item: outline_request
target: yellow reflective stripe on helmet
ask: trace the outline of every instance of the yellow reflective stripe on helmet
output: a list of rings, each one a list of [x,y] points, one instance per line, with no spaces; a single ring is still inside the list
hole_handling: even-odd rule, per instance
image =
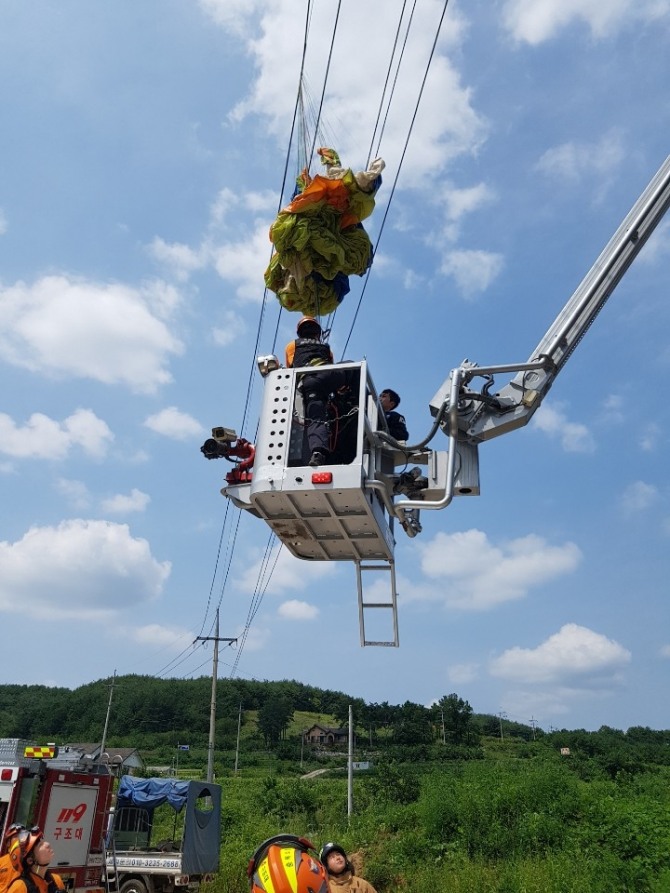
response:
[[[287,877],[291,887],[292,893],[297,893],[298,884],[296,858],[299,860],[302,854],[297,850],[292,848],[283,848],[281,852],[282,861],[285,868]]]
[[[270,871],[268,858],[267,857],[259,864],[257,872],[258,876],[264,890],[268,893],[275,893],[274,885],[273,885]]]

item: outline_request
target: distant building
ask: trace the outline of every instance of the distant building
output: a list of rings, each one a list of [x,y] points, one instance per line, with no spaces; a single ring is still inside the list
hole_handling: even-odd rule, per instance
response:
[[[122,773],[133,774],[134,770],[143,769],[143,762],[136,748],[116,748],[109,746],[105,746],[104,755],[101,755],[100,744],[77,743],[60,746],[60,754],[68,753],[78,753],[81,758],[85,758],[95,762],[102,762],[107,763],[111,766],[120,766]]]
[[[347,744],[349,734],[348,729],[330,727],[318,724],[315,724],[304,732],[305,741],[310,744],[327,745]]]

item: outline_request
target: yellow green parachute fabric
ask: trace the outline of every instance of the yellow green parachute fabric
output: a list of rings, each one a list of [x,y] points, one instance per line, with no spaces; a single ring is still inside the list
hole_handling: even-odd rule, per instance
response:
[[[285,309],[315,316],[331,313],[349,290],[348,276],[365,274],[372,261],[372,244],[361,222],[371,214],[375,205],[375,195],[381,183],[381,172],[385,165],[382,159],[373,160],[368,170],[354,174],[351,169],[344,169],[335,150],[321,147],[318,151],[327,173],[310,177],[306,168],[297,179],[297,191],[290,204],[280,211],[270,230],[270,239],[276,248],[265,274],[265,285],[275,293]]]

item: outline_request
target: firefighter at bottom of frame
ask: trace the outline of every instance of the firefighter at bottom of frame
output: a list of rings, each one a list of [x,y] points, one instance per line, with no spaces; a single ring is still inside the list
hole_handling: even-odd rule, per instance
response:
[[[49,868],[55,854],[52,844],[44,838],[43,832],[37,826],[27,829],[21,825],[13,825],[8,830],[5,837],[5,850],[15,874],[5,893],[38,893],[59,893],[66,889],[61,877]]]

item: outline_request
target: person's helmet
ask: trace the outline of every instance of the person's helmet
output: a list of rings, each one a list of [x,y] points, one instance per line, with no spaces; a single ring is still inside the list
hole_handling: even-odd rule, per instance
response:
[[[5,838],[5,845],[11,861],[15,868],[18,868],[29,855],[43,837],[43,832],[39,827],[35,826],[28,829],[21,825],[11,825],[7,832]]]
[[[251,893],[328,893],[328,878],[325,868],[316,855],[316,849],[309,840],[291,835],[281,834],[265,841],[257,850],[249,861],[247,872],[250,882]]]
[[[320,335],[322,330],[319,322],[314,317],[304,316],[299,321],[296,328],[296,331],[299,336],[303,335],[314,334]]]
[[[327,860],[329,855],[334,852],[340,853],[345,859],[346,866],[350,871],[352,867],[346,852],[342,846],[333,842],[328,842],[322,846],[319,857],[326,867],[327,869]]]

